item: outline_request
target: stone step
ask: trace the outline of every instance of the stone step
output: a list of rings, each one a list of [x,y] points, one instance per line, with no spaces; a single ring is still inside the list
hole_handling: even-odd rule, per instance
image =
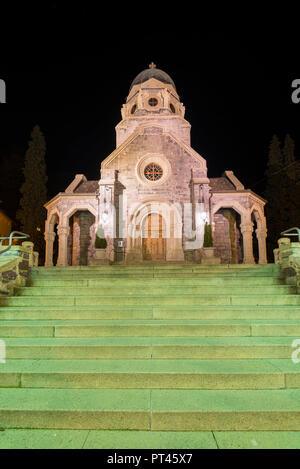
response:
[[[118,266],[114,265],[102,266],[82,266],[33,268],[31,271],[31,278],[42,277],[59,277],[68,276],[73,277],[92,276],[96,277],[107,276],[109,277],[114,276],[124,277],[139,276],[164,276],[168,277],[179,276],[196,276],[200,275],[207,276],[215,275],[220,276],[232,275],[247,276],[260,275],[264,276],[269,275],[280,275],[280,269],[278,265],[271,264],[267,265],[224,265],[210,266],[191,264],[191,265],[157,266],[155,265],[150,267],[145,265],[137,266]]]
[[[232,278],[230,277],[246,278],[255,276],[258,277],[267,277],[265,276],[280,278],[280,272],[271,270],[269,271],[255,271],[251,270],[239,271],[234,271],[230,269],[229,270],[216,272],[212,271],[163,271],[127,272],[114,271],[84,272],[79,271],[65,272],[45,272],[41,274],[32,272],[30,276],[31,279],[40,278],[55,279],[60,278],[80,279],[84,276],[85,279],[92,279],[90,278],[99,279],[104,278],[111,279],[115,278],[117,279],[122,278],[127,279],[139,277],[140,278],[194,278],[206,278],[217,277]]]
[[[27,287],[20,287],[15,292],[18,296],[0,298],[0,337],[6,344],[6,362],[0,369],[0,429],[15,429],[0,432],[0,439],[8,431],[56,431],[82,431],[94,429],[109,440],[109,434],[122,434],[126,442],[136,441],[136,447],[141,447],[138,435],[205,434],[206,447],[210,447],[210,437],[215,445],[219,431],[221,441],[225,442],[230,430],[236,435],[240,432],[300,432],[300,367],[292,359],[295,350],[294,341],[300,338],[300,296],[295,293],[295,287],[285,285],[277,265],[228,265],[210,266],[167,263],[160,265],[33,268]],[[89,447],[99,444],[96,436]]]
[[[79,320],[75,322],[69,321],[6,321],[0,325],[0,337],[4,338],[9,337],[115,337],[161,337],[198,337],[213,336],[217,337],[230,336],[287,336],[294,337],[300,334],[300,321],[292,320],[277,321],[241,320],[222,320],[215,321],[177,320],[159,321],[161,320],[121,321],[117,320],[111,321],[104,320],[96,321]]]
[[[262,319],[276,319],[280,320],[289,319],[300,319],[300,306],[246,306],[229,305],[225,306],[207,306],[195,307],[191,306],[181,307],[172,306],[168,307],[148,307],[138,306],[134,307],[126,306],[121,307],[105,306],[58,306],[54,307],[40,306],[21,306],[17,307],[11,306],[0,308],[0,320],[75,320],[110,320],[114,319],[118,320],[157,319],[161,320],[168,319],[193,319],[200,320],[233,319],[241,320]]]
[[[119,449],[180,449],[256,449],[300,449],[300,432],[294,431],[210,431],[164,431],[88,430],[65,430],[55,429],[51,430],[27,429],[5,429],[0,434],[0,449],[112,449],[116,450],[116,442]],[[189,461],[189,456],[185,456],[185,461]],[[144,458],[140,454],[138,457]]]
[[[300,430],[300,389],[260,390],[167,390],[122,389],[46,389],[0,388],[0,428],[92,429],[174,431],[223,431],[227,430],[238,431],[279,430],[296,431]]]
[[[51,430],[27,429],[5,429],[0,434],[0,449],[112,449],[116,450],[116,441],[118,449],[180,449],[256,449],[300,449],[300,432],[294,431],[213,431],[168,431],[164,431],[88,430],[65,430],[55,429]],[[185,461],[189,461],[189,456],[185,456]],[[144,458],[140,454],[138,457]]]
[[[101,270],[138,271],[144,270],[148,271],[161,270],[208,270],[212,271],[221,270],[267,270],[265,271],[274,270],[280,270],[280,265],[271,263],[267,264],[229,264],[207,265],[190,263],[180,263],[182,264],[174,263],[140,263],[142,264],[130,265],[125,265],[117,264],[111,265],[89,266],[82,265],[80,266],[52,266],[32,267],[32,272],[42,273],[50,271],[58,272],[77,271],[97,271]]]
[[[137,295],[109,295],[101,296],[97,295],[91,296],[33,296],[0,297],[0,307],[5,306],[70,306],[102,306],[106,305],[139,306],[188,306],[205,306],[212,305],[216,306],[237,305],[260,306],[268,305],[281,306],[288,305],[293,306],[300,305],[300,295],[294,294],[283,294],[279,295],[267,294],[237,295],[225,294],[205,294],[201,295],[191,294],[174,294],[172,295],[147,295],[143,294]]]
[[[6,429],[0,432],[0,449],[94,449],[116,449],[116,445],[120,449],[191,449],[218,449],[214,436],[212,432],[167,432],[137,431],[89,430],[54,430]],[[280,442],[285,441],[289,448],[297,447],[298,439],[293,436],[295,432],[272,432],[268,432],[268,438],[263,437],[267,432],[256,432],[249,439],[253,441],[259,440],[260,447],[274,441],[278,442],[274,448],[281,447],[279,444],[277,434],[280,433]],[[222,432],[219,432],[222,445],[227,445]],[[190,455],[185,457],[186,462],[190,459]],[[242,439],[241,432],[234,432],[239,434]]]
[[[282,285],[276,285],[250,286],[246,285],[230,286],[209,285],[203,286],[153,286],[145,283],[142,287],[147,296],[152,295],[203,295],[211,294],[220,295],[226,295],[230,289],[230,295],[242,294],[249,295],[253,294],[258,295],[266,294],[267,295],[283,295],[296,293],[296,286]],[[36,287],[19,287],[15,288],[15,294],[19,296],[92,296],[96,295],[99,296],[124,295],[129,296],[129,295],[136,296],[139,292],[138,286],[127,286],[123,287],[119,286],[104,286],[97,286],[84,287],[78,286],[64,286],[60,287],[56,286]]]
[[[291,358],[295,349],[291,345],[297,337],[248,336],[198,337],[116,337],[109,336],[105,337],[87,337],[75,338],[47,337],[5,338],[7,359],[88,359],[149,359],[153,358],[160,359],[201,359],[212,360],[217,359],[221,360],[236,359],[263,359],[267,358],[278,359],[289,359],[294,366]]]
[[[295,372],[296,366],[290,367],[290,360],[286,360],[287,364],[281,364],[281,367],[273,364],[277,360],[245,360],[228,360],[224,362],[217,360],[160,360],[156,359],[146,360],[137,359],[129,362],[123,359],[115,360],[17,360],[9,359],[5,367],[0,368],[0,387],[76,389],[213,389],[284,389],[300,387],[300,372]]]
[[[242,286],[265,285],[269,286],[274,285],[283,285],[284,280],[278,277],[266,276],[249,276],[246,280],[236,276],[205,276],[194,278],[193,277],[187,278],[161,278],[153,277],[147,278],[146,282],[150,287],[161,286],[200,286],[213,285],[230,287]],[[111,287],[115,286],[119,288],[130,287],[136,287],[140,288],[145,286],[145,279],[141,278],[134,278],[130,279],[126,278],[97,278],[96,276],[91,278],[75,278],[68,276],[50,276],[52,277],[44,276],[39,276],[29,279],[28,286],[41,287],[60,287],[64,286],[81,287],[95,287],[93,286]]]

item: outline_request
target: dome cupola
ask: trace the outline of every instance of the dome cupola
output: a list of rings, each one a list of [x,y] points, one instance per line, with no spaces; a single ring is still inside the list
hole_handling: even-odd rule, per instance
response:
[[[133,81],[130,87],[130,92],[134,85],[138,85],[143,83],[152,78],[156,78],[155,79],[160,81],[163,83],[172,85],[176,92],[176,88],[174,82],[170,76],[165,72],[155,67],[157,66],[152,62],[149,66],[149,68],[144,70],[137,75]]]
[[[121,109],[122,120],[116,127],[117,146],[121,145],[138,127],[155,127],[167,132],[171,131],[188,144],[190,143],[190,124],[184,118],[185,108],[179,97],[173,80],[167,73],[157,68],[153,62],[149,65],[149,69],[144,70],[135,77],[131,84],[129,93]]]

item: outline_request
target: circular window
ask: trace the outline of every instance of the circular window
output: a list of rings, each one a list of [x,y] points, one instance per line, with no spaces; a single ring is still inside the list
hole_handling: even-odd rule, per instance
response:
[[[136,110],[137,106],[138,105],[134,104],[131,109],[131,114],[134,114]]]
[[[148,100],[148,104],[153,107],[157,106],[158,102],[159,101],[155,98],[151,98]]]
[[[170,107],[171,110],[174,114],[175,112],[175,108],[173,104],[171,102]]]
[[[146,178],[147,179],[151,181],[156,181],[160,179],[163,175],[163,169],[158,165],[154,163],[151,163],[147,165],[144,170],[144,174]]]

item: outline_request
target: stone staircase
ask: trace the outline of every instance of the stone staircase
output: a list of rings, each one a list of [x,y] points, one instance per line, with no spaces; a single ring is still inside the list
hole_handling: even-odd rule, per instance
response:
[[[35,447],[36,441],[44,441],[40,445],[72,447],[125,448],[180,448],[247,447],[255,440],[258,445],[300,447],[300,364],[292,362],[292,342],[300,337],[300,297],[293,286],[283,284],[278,265],[149,265],[136,266],[62,267],[32,268],[28,286],[16,288],[14,297],[0,297],[0,338],[6,342],[7,363],[0,365],[0,430],[0,447]]]

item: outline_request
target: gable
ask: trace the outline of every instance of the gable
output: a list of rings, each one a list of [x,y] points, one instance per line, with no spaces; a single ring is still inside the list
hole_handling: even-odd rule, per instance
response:
[[[162,127],[153,124],[141,126],[132,134],[113,152],[102,162],[100,170],[119,169],[120,159],[127,158],[129,164],[131,158],[135,158],[135,165],[138,158],[147,153],[163,153],[169,160],[172,165],[172,153],[168,152],[167,146],[173,146],[178,148],[177,153],[182,153],[184,159],[191,160],[194,168],[206,173],[207,171],[206,160],[189,146],[169,132],[164,131]]]

